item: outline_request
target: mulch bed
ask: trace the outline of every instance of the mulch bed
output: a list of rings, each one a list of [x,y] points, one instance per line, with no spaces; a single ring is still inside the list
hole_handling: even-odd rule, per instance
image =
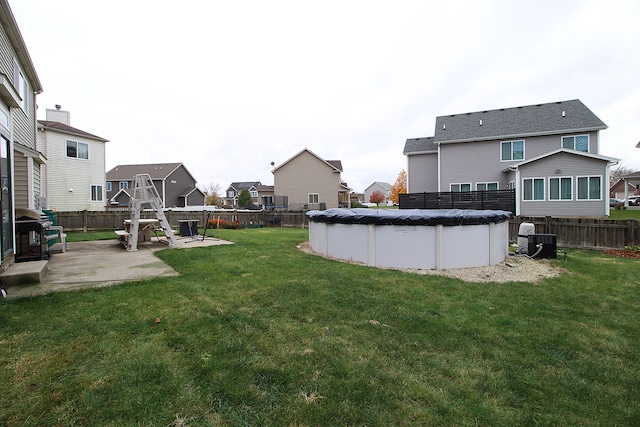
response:
[[[604,254],[616,257],[633,258],[640,259],[640,251],[638,250],[618,249],[616,250],[607,250],[603,252]]]

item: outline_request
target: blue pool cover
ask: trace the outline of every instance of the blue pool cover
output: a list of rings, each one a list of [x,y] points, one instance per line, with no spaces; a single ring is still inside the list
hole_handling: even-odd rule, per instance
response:
[[[306,213],[310,221],[338,224],[366,224],[389,225],[443,225],[447,226],[468,225],[476,225],[505,222],[513,215],[510,211],[495,210],[427,209],[403,209],[399,210],[359,208],[350,209],[338,208],[332,208],[324,211],[313,210]]]

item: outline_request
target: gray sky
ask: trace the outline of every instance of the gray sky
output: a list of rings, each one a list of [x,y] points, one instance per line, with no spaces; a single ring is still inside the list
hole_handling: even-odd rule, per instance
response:
[[[610,127],[602,132],[600,154],[621,158],[623,166],[640,170],[640,149],[634,148],[640,139],[640,4],[637,0],[579,1],[566,0],[480,1],[310,1],[120,0],[9,0],[45,92],[38,96],[38,119],[45,119],[45,110],[59,104],[71,113],[71,125],[110,140],[106,146],[107,170],[119,164],[183,162],[202,187],[217,183],[224,189],[233,181],[257,181],[273,185],[271,161],[279,165],[306,147],[326,160],[342,160],[344,171],[341,177],[356,191],[362,191],[375,180],[392,183],[407,163],[402,153],[406,138],[433,136],[436,116],[566,100],[578,98]]]

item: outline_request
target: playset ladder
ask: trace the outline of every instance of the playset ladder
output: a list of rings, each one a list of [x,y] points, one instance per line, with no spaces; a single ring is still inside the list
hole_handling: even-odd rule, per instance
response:
[[[169,224],[164,213],[161,200],[149,174],[139,174],[134,177],[134,186],[131,205],[131,219],[130,234],[128,237],[127,251],[137,251],[138,236],[140,216],[142,204],[149,203],[154,212],[167,239],[170,247],[178,247],[177,241],[172,229]]]

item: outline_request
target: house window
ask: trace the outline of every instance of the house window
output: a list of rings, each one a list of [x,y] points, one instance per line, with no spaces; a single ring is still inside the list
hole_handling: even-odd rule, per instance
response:
[[[235,191],[229,190],[228,192],[228,196],[226,197],[231,198],[235,197]]]
[[[258,196],[258,191],[250,191],[250,196],[253,198],[257,198]]]
[[[498,190],[499,187],[497,182],[489,182],[487,183],[476,183],[476,191],[496,190]]]
[[[8,130],[9,128],[9,110],[8,108],[2,100],[0,100],[0,124],[3,126]]]
[[[544,200],[544,192],[545,194],[544,185],[544,178],[528,178],[523,180],[523,200],[528,201],[535,201]]]
[[[123,181],[119,183],[119,187],[122,191],[123,190],[128,188],[128,181]]]
[[[21,69],[17,61],[14,59],[14,86],[17,90],[19,95],[21,98],[21,107],[25,112],[27,109],[27,92],[28,94],[27,82]]]
[[[69,140],[65,143],[67,144],[67,157],[83,159],[89,159],[89,151],[88,144]]]
[[[471,190],[471,184],[469,183],[452,183],[454,184],[450,184],[450,191],[453,192],[470,192]]]
[[[574,136],[566,136],[562,137],[562,148],[565,148],[585,152],[589,152],[589,135],[578,135]]]
[[[91,185],[91,201],[102,201],[103,199],[103,187],[100,185]]]
[[[600,176],[592,176],[588,177],[577,177],[577,200],[600,200],[602,197],[602,180]]]
[[[549,179],[549,200],[572,200],[572,177],[554,177]]]
[[[514,141],[507,141],[501,142],[501,161],[524,160],[524,140],[516,140]]]
[[[319,194],[317,193],[309,193],[308,196],[308,203],[311,204],[318,204],[319,202]]]
[[[112,184],[111,182],[107,182],[106,185],[106,190],[107,192],[111,192],[112,190]]]

